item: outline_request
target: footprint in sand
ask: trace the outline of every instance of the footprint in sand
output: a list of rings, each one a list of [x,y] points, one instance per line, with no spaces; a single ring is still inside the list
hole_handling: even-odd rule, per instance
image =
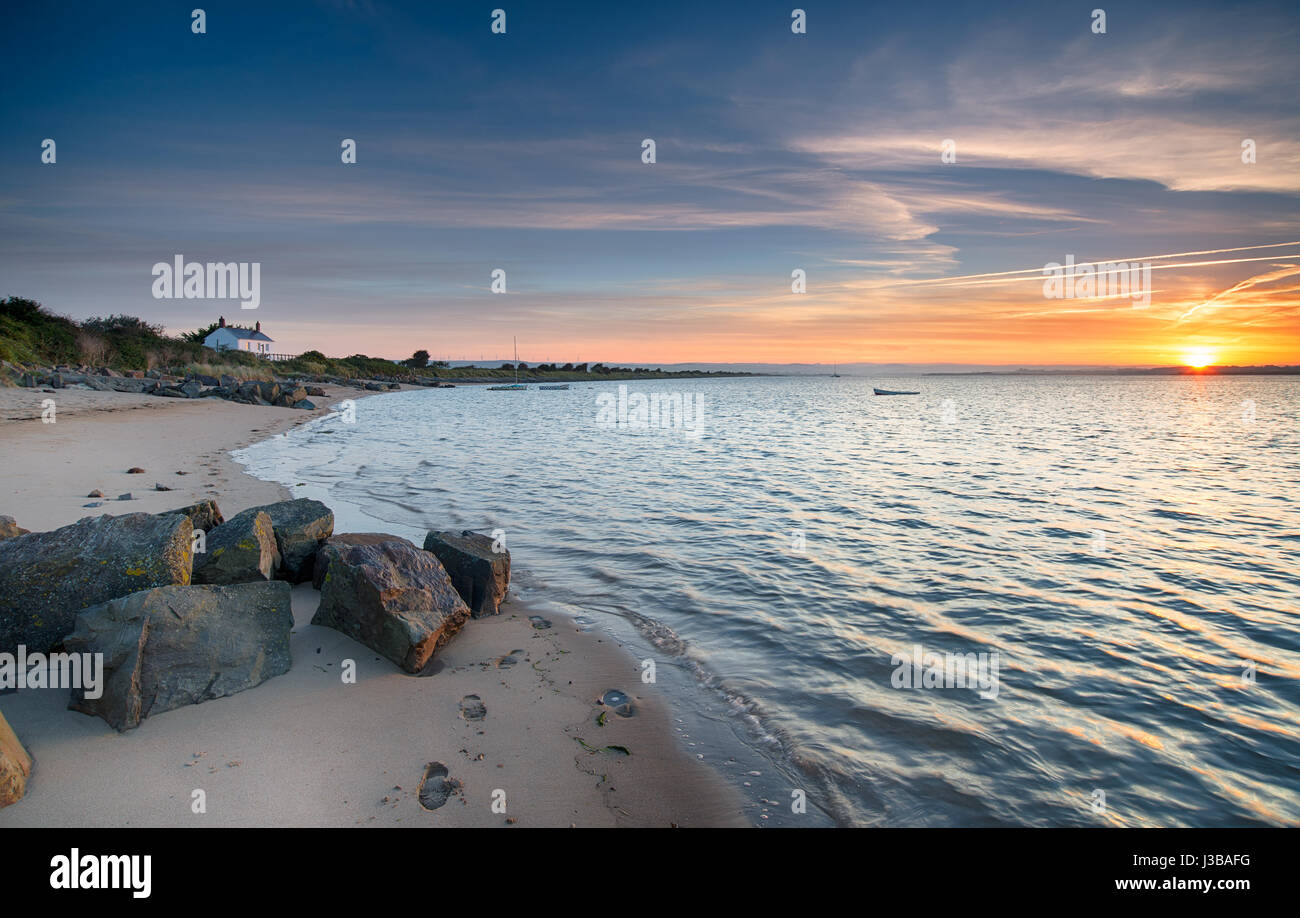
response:
[[[533,628],[539,630],[544,630],[552,627],[552,622],[540,616],[534,615],[528,617]]]
[[[480,721],[486,718],[486,707],[477,694],[470,694],[461,699],[460,706],[461,716],[467,721]]]
[[[421,806],[425,809],[431,811],[442,807],[452,795],[459,792],[461,788],[460,782],[449,777],[448,769],[442,763],[434,762],[428,764],[418,789],[418,798]]]
[[[634,712],[631,698],[619,690],[609,689],[602,698],[601,703],[613,709],[618,716],[625,717],[632,717]]]
[[[503,669],[512,667],[523,660],[526,651],[521,649],[511,650],[509,654],[499,658],[495,662],[496,666]]]

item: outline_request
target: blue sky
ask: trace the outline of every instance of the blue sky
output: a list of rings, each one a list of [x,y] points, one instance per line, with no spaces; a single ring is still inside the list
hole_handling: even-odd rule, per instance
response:
[[[260,319],[284,349],[405,356],[417,345],[452,358],[507,355],[512,334],[532,359],[1082,363],[1163,363],[1205,347],[1237,362],[1278,362],[1300,341],[1295,273],[1300,247],[1243,250],[1300,240],[1299,14],[1292,4],[1128,4],[1106,7],[1106,34],[1091,32],[1090,4],[806,4],[808,34],[791,34],[791,4],[505,4],[507,32],[490,32],[492,3],[205,4],[207,34],[191,33],[189,6],[60,4],[5,10],[0,38],[7,66],[0,116],[0,295],[25,295],[75,317],[126,311],[183,331],[225,314],[234,321]],[[1035,282],[916,287],[918,280],[1040,268],[1049,261],[1130,258],[1228,248],[1243,249],[1159,273],[1151,308],[1045,301]],[[260,261],[263,305],[243,314],[230,302],[152,299],[150,267],[179,252],[196,261]],[[341,139],[357,140],[358,163],[340,163]],[[506,269],[508,294],[489,292],[491,270]],[[808,293],[791,294],[791,269],[808,271]],[[41,140],[57,140],[57,164],[40,163]],[[641,163],[641,140],[655,138],[658,162]],[[1257,163],[1240,162],[1242,139],[1257,141]],[[955,139],[957,163],[939,161],[943,139]]]

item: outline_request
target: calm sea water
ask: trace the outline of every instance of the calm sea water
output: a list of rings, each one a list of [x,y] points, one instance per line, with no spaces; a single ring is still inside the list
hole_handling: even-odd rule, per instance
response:
[[[896,379],[771,378],[632,382],[626,393],[693,395],[688,428],[641,430],[603,424],[618,417],[617,383],[582,383],[567,391],[490,392],[476,386],[359,399],[352,425],[335,415],[239,453],[251,471],[332,505],[342,530],[381,529],[420,539],[427,528],[505,529],[520,593],[628,640],[657,665],[684,744],[743,788],[759,824],[1203,826],[1300,823],[1300,379],[1255,377],[1175,379],[987,376]],[[997,654],[996,698],[968,686],[895,687],[918,644],[924,654]],[[872,397],[871,386],[921,390],[915,397]],[[791,813],[792,790],[805,791],[808,813]]]

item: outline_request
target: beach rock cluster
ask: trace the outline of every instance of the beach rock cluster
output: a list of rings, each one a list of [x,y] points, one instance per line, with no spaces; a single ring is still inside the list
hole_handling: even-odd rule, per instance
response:
[[[151,715],[250,689],[290,669],[291,585],[310,580],[321,595],[313,623],[338,630],[412,673],[420,672],[469,619],[498,612],[509,585],[510,558],[487,537],[470,532],[429,532],[423,549],[406,539],[382,533],[333,534],[334,514],[320,501],[299,499],[250,508],[227,520],[211,499],[163,513],[89,517],[51,532],[26,532],[9,518],[0,517],[0,652],[16,654],[21,644],[28,654],[58,652],[103,654],[103,678],[99,694],[73,689],[69,708],[98,716],[118,730],[129,730]],[[0,799],[20,796],[31,763],[0,719]]]

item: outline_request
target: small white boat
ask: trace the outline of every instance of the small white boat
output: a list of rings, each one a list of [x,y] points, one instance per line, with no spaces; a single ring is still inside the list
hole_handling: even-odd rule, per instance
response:
[[[913,391],[891,390],[877,388],[873,387],[873,393],[878,396],[907,395],[920,395],[919,391]]]
[[[526,391],[528,386],[518,382],[518,374],[517,339],[512,339],[514,342],[514,366],[515,380],[514,384],[510,384],[488,387],[488,391]]]

